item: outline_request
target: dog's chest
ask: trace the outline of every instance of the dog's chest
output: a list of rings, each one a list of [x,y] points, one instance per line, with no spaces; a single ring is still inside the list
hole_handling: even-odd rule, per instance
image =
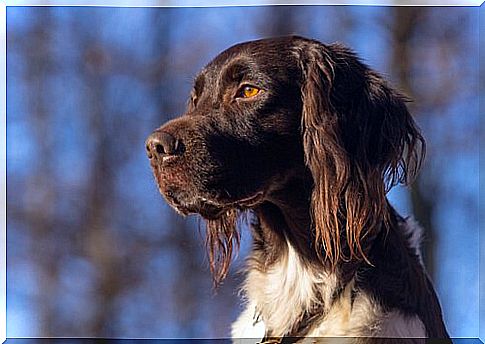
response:
[[[265,329],[273,335],[282,335],[289,334],[309,315],[323,313],[327,305],[331,304],[331,300],[335,290],[337,281],[336,277],[310,267],[303,263],[293,248],[289,244],[287,253],[277,262],[264,271],[256,269],[250,269],[243,289],[252,309],[247,311],[247,316],[252,318],[256,328],[261,328],[258,322],[263,322]]]

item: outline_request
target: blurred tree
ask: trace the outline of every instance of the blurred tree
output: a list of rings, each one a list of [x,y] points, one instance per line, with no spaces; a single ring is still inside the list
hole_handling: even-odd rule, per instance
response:
[[[296,25],[297,15],[300,11],[300,7],[290,6],[268,6],[266,10],[268,13],[268,15],[264,16],[264,23],[265,27],[263,31],[266,31],[268,36],[278,36],[294,34],[296,33]]]
[[[96,271],[95,290],[95,309],[86,328],[86,332],[95,337],[107,337],[115,335],[112,323],[115,318],[114,314],[116,299],[124,290],[129,288],[131,279],[123,275],[124,271],[121,253],[123,247],[119,244],[115,232],[117,228],[112,228],[111,216],[118,216],[112,212],[113,199],[116,195],[115,184],[115,171],[119,170],[120,157],[112,149],[117,149],[116,145],[123,143],[116,139],[119,135],[113,125],[109,124],[112,115],[106,103],[109,98],[106,91],[109,75],[110,57],[101,42],[97,42],[96,35],[88,30],[82,29],[77,34],[82,56],[80,68],[82,72],[86,92],[84,96],[88,109],[86,118],[90,129],[90,139],[93,153],[88,181],[85,186],[84,213],[83,220],[79,227],[83,230],[82,241],[82,250],[89,259]],[[99,20],[96,13],[92,13],[94,22]]]
[[[52,230],[56,224],[55,211],[55,204],[58,198],[57,191],[53,186],[53,171],[52,164],[55,153],[52,129],[48,124],[52,119],[52,107],[46,100],[44,86],[55,71],[55,65],[52,53],[52,27],[44,24],[50,21],[55,22],[49,9],[34,17],[24,38],[10,36],[9,41],[16,45],[22,55],[30,62],[26,64],[23,77],[29,96],[25,113],[22,114],[23,120],[31,122],[31,138],[34,149],[29,168],[31,172],[24,181],[13,176],[8,194],[9,204],[7,212],[9,218],[22,224],[27,233],[36,244],[30,252],[30,261],[35,264],[36,276],[36,288],[35,301],[38,306],[39,331],[48,337],[56,334],[56,293],[58,282],[58,275],[60,252],[59,247],[54,244],[54,234]]]
[[[415,101],[407,104],[428,136],[428,151],[427,160],[420,174],[410,189],[412,212],[424,229],[423,252],[424,261],[430,275],[436,280],[437,208],[445,196],[443,187],[446,183],[442,176],[443,167],[439,159],[456,149],[466,152],[473,148],[473,135],[465,135],[459,131],[447,131],[448,138],[433,136],[434,132],[430,129],[437,120],[443,120],[443,116],[453,116],[448,112],[459,97],[470,96],[457,87],[457,78],[469,79],[469,68],[459,68],[456,62],[460,59],[465,60],[465,46],[459,47],[466,39],[460,25],[467,22],[467,12],[458,12],[450,17],[439,9],[419,7],[390,7],[390,15],[381,20],[389,29],[391,43],[390,68],[395,79],[395,83],[405,94]],[[439,78],[434,80],[430,77],[435,69]],[[457,197],[464,197],[465,203],[467,197],[465,192]],[[469,210],[473,213],[474,207],[464,206]]]
[[[427,12],[426,8],[408,7],[390,7],[391,17],[388,22],[391,35],[392,44],[392,51],[390,55],[391,63],[391,70],[396,72],[396,83],[405,94],[412,99],[415,95],[411,80],[413,69],[412,62],[414,57],[413,54],[412,40],[419,27],[417,23],[422,23],[426,16]],[[423,169],[410,188],[410,194],[413,214],[417,220],[424,228],[426,239],[422,248],[425,265],[430,276],[434,276],[435,270],[435,229],[433,220],[434,212],[434,202],[429,195],[435,198],[437,190],[436,182],[432,182],[433,178],[427,178],[428,184],[423,186],[423,175],[430,172],[427,169]],[[413,104],[408,104],[412,113],[416,114],[413,108]],[[435,191],[425,193],[422,188]]]

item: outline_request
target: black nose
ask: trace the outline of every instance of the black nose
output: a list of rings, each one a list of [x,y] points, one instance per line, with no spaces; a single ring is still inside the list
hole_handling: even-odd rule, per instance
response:
[[[181,153],[179,149],[180,144],[178,140],[173,136],[166,132],[160,131],[156,131],[150,135],[146,141],[146,148],[149,159],[155,158],[161,158],[175,155]]]

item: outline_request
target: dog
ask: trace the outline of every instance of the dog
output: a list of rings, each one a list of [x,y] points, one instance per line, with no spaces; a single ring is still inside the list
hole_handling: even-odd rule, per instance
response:
[[[155,130],[146,141],[146,149],[159,190],[171,206],[181,214],[200,214],[207,223],[207,246],[210,265],[216,286],[226,277],[232,257],[239,244],[238,217],[249,211],[252,215],[253,248],[247,263],[246,279],[242,287],[245,309],[232,327],[232,338],[263,338],[263,342],[289,342],[315,337],[325,344],[328,337],[346,337],[349,343],[370,343],[366,338],[387,338],[386,343],[402,342],[398,338],[410,337],[413,343],[428,338],[449,338],[438,299],[422,263],[419,250],[419,227],[410,219],[403,219],[385,198],[389,189],[399,183],[408,184],[417,173],[425,156],[425,142],[406,106],[407,99],[388,85],[380,75],[361,62],[354,52],[340,44],[326,45],[314,40],[296,36],[263,39],[237,44],[219,54],[196,77],[186,113]]]

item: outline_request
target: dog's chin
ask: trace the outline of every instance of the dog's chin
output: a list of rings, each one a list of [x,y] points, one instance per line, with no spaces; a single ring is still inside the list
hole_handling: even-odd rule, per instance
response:
[[[192,214],[197,214],[207,220],[214,220],[220,218],[232,209],[243,210],[253,209],[264,201],[264,192],[260,191],[250,196],[244,197],[231,201],[218,201],[212,200],[202,197],[196,197],[192,200],[184,202],[174,201],[173,197],[166,197],[172,207],[179,213],[185,216]]]

